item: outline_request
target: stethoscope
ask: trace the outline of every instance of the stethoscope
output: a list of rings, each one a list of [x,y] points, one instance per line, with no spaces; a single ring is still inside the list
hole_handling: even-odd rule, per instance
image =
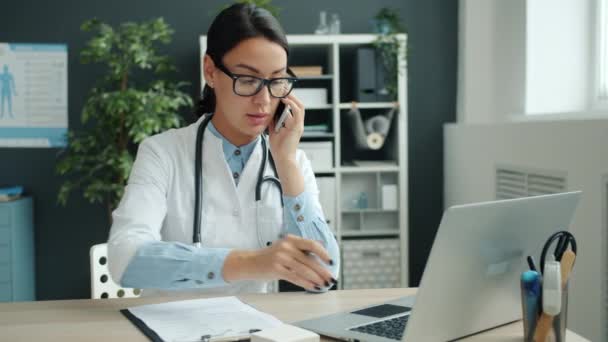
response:
[[[201,247],[202,238],[201,237],[202,190],[202,154],[203,134],[208,124],[212,117],[212,114],[207,114],[198,128],[196,137],[195,160],[195,207],[193,229],[193,242],[196,247]],[[267,166],[269,160],[274,173],[277,174],[275,163],[269,151],[265,134],[261,134],[262,156],[262,160],[259,168],[255,191],[255,200],[257,204],[261,199],[261,192],[263,183],[268,181],[276,185],[280,193],[281,207],[283,207],[282,188],[280,181],[276,176],[264,176]],[[259,225],[256,218],[256,229],[258,241],[262,247],[263,241],[260,236]]]

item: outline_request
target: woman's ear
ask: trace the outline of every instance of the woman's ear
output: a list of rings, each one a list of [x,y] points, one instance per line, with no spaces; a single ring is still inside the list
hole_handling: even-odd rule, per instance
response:
[[[215,64],[209,55],[205,54],[203,61],[203,67],[205,82],[208,86],[212,88],[214,87],[214,83],[215,73],[216,69]]]

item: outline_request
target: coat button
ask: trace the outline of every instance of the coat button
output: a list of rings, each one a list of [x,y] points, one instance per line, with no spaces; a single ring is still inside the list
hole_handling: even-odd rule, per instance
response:
[[[238,172],[234,172],[233,174],[233,178],[236,179],[238,179],[239,175],[239,173]]]
[[[212,278],[213,280],[215,276],[214,272],[210,272],[207,274],[207,278],[211,280]]]
[[[304,217],[301,215],[300,215],[296,218],[297,222],[302,222],[304,221]]]
[[[294,210],[297,211],[299,211],[301,208],[300,204],[295,204],[294,206]]]
[[[271,246],[272,244],[272,242],[271,241],[267,241],[266,244],[266,246]]]
[[[241,151],[237,149],[238,150],[235,150],[234,154],[237,156],[241,155]]]

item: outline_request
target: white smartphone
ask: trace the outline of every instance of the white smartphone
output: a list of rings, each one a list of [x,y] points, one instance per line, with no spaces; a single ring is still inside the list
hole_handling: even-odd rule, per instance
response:
[[[275,126],[275,133],[278,133],[283,124],[287,117],[287,115],[291,115],[291,109],[289,105],[287,105],[282,113],[279,118]]]

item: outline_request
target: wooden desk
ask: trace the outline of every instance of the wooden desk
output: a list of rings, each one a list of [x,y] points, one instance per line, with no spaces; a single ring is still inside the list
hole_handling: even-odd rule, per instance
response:
[[[171,297],[89,300],[74,300],[4,303],[0,304],[0,341],[147,341],[146,337],[130,322],[119,313],[119,309],[139,305],[201,297],[184,296],[180,295]],[[323,294],[293,293],[242,295],[240,299],[260,310],[269,313],[286,322],[290,322],[317,317],[325,314],[338,312],[414,294],[417,289],[381,289],[377,290],[363,290],[333,291]],[[522,341],[522,330],[521,321],[468,338],[464,341]],[[573,333],[568,331],[567,342],[588,341]],[[332,339],[323,339],[324,342]]]

